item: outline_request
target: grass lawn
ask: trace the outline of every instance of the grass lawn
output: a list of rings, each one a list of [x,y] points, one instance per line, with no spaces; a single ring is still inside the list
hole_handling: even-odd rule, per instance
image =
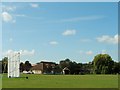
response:
[[[1,90],[2,86],[2,74],[0,74],[0,90]]]
[[[25,77],[28,76],[29,78],[30,79],[20,78],[7,78],[7,75],[3,75],[3,84],[2,82],[3,88],[117,88],[118,86],[118,75],[35,75],[31,74],[31,75],[26,74],[22,74],[21,77]]]

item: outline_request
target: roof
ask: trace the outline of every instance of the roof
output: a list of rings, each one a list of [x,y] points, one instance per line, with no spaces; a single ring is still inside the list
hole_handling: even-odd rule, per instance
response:
[[[63,70],[64,71],[65,70],[69,70],[70,71],[66,66]]]
[[[35,65],[30,69],[33,70],[43,70],[43,64],[52,64],[56,65],[56,63],[52,62],[41,61],[41,62],[36,65]]]
[[[55,64],[55,62],[52,62],[42,61],[39,63],[44,63]]]
[[[32,64],[32,66],[36,66],[38,64]]]
[[[30,69],[33,70],[43,70],[42,67],[42,65],[40,64],[38,64],[34,66]]]

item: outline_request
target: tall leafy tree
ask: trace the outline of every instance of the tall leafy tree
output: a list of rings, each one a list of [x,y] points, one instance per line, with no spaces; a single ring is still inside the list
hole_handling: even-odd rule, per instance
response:
[[[106,54],[99,54],[95,56],[93,61],[94,65],[94,73],[101,74],[111,74],[112,73],[112,69],[114,64],[114,62],[111,57],[110,55]]]
[[[32,66],[30,62],[29,61],[25,61],[25,65],[24,70],[29,71],[30,70]]]
[[[116,73],[120,74],[120,62],[114,62],[113,73],[114,74],[118,74]]]
[[[8,57],[4,57],[2,60],[2,71],[3,73],[7,73],[8,61]]]
[[[67,59],[60,61],[60,68],[62,69],[66,67],[69,68],[70,66],[70,62],[72,62],[68,59]]]
[[[20,72],[23,72],[25,69],[25,65],[22,61],[20,64]]]

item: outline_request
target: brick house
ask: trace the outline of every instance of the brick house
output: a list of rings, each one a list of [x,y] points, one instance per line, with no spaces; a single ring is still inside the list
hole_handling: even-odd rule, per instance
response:
[[[52,62],[48,62],[42,61],[41,62],[31,68],[31,71],[35,74],[50,74],[54,73],[54,68],[56,64],[57,63]]]

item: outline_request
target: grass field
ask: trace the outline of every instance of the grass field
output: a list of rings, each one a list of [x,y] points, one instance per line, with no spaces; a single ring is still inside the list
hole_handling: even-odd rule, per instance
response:
[[[21,75],[21,78],[7,78],[7,75],[3,75],[3,88],[117,88],[118,86],[118,75],[33,75],[23,74],[25,75]],[[22,78],[25,77],[26,77],[27,76],[30,78],[28,79]]]
[[[2,74],[0,74],[0,90],[1,90],[2,86]]]

